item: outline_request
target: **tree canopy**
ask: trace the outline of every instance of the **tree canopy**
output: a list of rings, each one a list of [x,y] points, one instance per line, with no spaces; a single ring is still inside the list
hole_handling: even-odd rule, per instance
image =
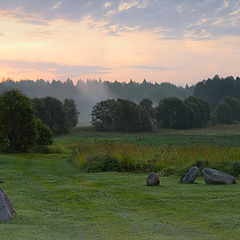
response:
[[[217,74],[214,78],[205,80],[198,82],[194,88],[193,95],[205,101],[209,104],[211,110],[213,111],[220,102],[222,98],[227,96],[234,97],[238,99],[240,99],[240,78],[238,77],[235,79],[231,76],[224,78],[220,78]]]
[[[116,100],[112,99],[110,100],[102,101],[98,103],[93,107],[92,114],[92,123],[96,130],[105,131],[112,131],[129,132],[152,131],[152,125],[151,118],[148,112],[138,105],[132,101],[123,99]]]
[[[54,134],[64,134],[69,132],[71,128],[75,127],[77,124],[79,111],[78,113],[77,108],[74,100],[72,99],[65,99],[63,103],[59,100],[55,98],[51,97],[46,97],[44,98],[36,98],[32,99],[33,107],[34,105],[35,113],[36,117],[37,117],[42,120],[42,122],[48,126]]]
[[[202,100],[192,96],[187,98],[183,101],[177,98],[167,98],[161,101],[156,109],[156,122],[158,127],[179,129],[183,129],[199,127],[204,127],[209,120],[209,108],[207,103]]]
[[[215,113],[219,122],[225,124],[230,124],[234,122],[235,121],[240,121],[240,102],[237,98],[231,97],[224,97],[221,101],[217,106],[215,110]]]
[[[8,147],[14,150],[26,150],[30,147],[36,145],[50,145],[52,141],[52,135],[50,131],[47,126],[43,124],[40,120],[35,117],[33,107],[29,98],[25,96],[20,92],[16,90],[10,90],[5,92],[0,95],[0,143],[1,147]]]

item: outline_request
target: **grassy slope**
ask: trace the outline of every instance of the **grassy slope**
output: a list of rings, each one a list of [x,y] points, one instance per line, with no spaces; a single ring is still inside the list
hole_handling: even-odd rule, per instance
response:
[[[166,239],[183,239],[191,240],[210,239],[214,240],[229,239],[239,239],[240,223],[240,209],[239,195],[240,185],[224,186],[206,186],[200,178],[195,185],[183,185],[177,184],[177,178],[161,178],[161,187],[149,187],[145,186],[146,175],[142,174],[116,173],[100,173],[90,174],[82,173],[72,167],[65,155],[18,154],[14,155],[0,156],[0,171],[5,181],[2,185],[14,205],[18,215],[14,220],[0,223],[0,232],[1,240],[56,239]]]
[[[166,178],[161,177],[161,187],[145,187],[146,174],[119,173],[99,173],[87,174],[73,168],[69,160],[69,154],[16,154],[14,155],[0,155],[0,176],[6,181],[1,185],[11,199],[18,216],[10,221],[0,223],[0,240],[57,239],[127,239],[198,240],[213,239],[220,240],[225,239],[238,240],[240,231],[240,185],[222,186],[206,186],[201,178],[197,180],[197,184],[191,185],[181,185],[177,183],[178,179],[174,177]],[[64,145],[65,151],[69,152],[69,146],[80,139],[87,140],[107,138],[116,141],[120,140],[145,143],[154,143],[181,144],[185,141],[201,141],[209,143],[214,139],[220,144],[237,144],[240,138],[237,131],[220,129],[218,130],[206,129],[204,134],[199,134],[197,129],[190,132],[164,132],[160,134],[129,135],[119,134],[95,134],[91,132],[83,132],[75,131],[69,136],[61,137],[56,139],[56,145]],[[213,138],[209,140],[209,136]]]

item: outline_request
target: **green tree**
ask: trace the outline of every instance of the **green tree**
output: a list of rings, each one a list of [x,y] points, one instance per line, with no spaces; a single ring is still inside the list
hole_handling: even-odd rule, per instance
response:
[[[70,131],[71,125],[68,121],[68,117],[66,112],[61,101],[55,98],[51,97],[44,97],[46,98],[37,99],[33,99],[32,102],[34,106],[35,110],[36,117],[40,119],[45,124],[49,127],[54,134],[62,134],[67,133]]]
[[[119,103],[115,100],[114,99],[110,99],[108,100],[102,101],[98,103],[94,106],[91,114],[92,118],[91,124],[92,123],[96,130],[101,131],[112,131],[116,129],[116,125],[118,121],[117,116],[121,114],[121,111]]]
[[[240,119],[240,102],[237,98],[233,97],[224,97],[221,101],[220,103],[224,103],[226,104],[230,107],[232,114],[231,113],[232,117],[232,121],[239,121]]]
[[[98,103],[93,107],[92,116],[92,123],[96,130],[107,131],[133,132],[146,131],[151,131],[152,125],[150,117],[147,111],[146,111],[141,107],[133,102],[129,100],[121,99],[116,100],[110,100],[102,101]]]
[[[149,98],[145,98],[143,99],[139,102],[139,106],[143,108],[149,115],[153,124],[155,123],[155,111],[153,107],[153,103]]]
[[[5,138],[9,139],[10,148],[17,150],[26,150],[30,146],[32,146],[35,141],[37,133],[36,128],[34,114],[32,106],[30,100],[20,92],[16,90],[11,90],[3,93],[0,97],[0,112],[1,118],[0,131]]]
[[[209,108],[208,103],[194,96],[190,96],[184,100],[184,104],[188,107],[189,125],[190,128],[197,127],[203,127],[206,125],[210,118]]]
[[[63,103],[63,107],[65,111],[68,124],[70,125],[70,128],[76,127],[78,122],[78,117],[79,113],[77,109],[77,107],[74,100],[70,98],[69,99],[65,99]]]
[[[221,102],[221,104],[220,102],[216,108],[215,112],[218,120],[220,123],[227,124],[231,124],[233,121],[232,111],[230,106],[227,104],[223,102]]]
[[[180,129],[184,129],[188,128],[189,124],[188,115],[188,110],[184,103],[183,104],[182,100],[172,97],[170,98],[166,98],[160,102],[157,108],[156,118],[157,124],[160,127],[169,128]]]
[[[45,137],[44,142],[39,140],[38,141],[38,136],[44,135],[43,128],[37,127],[42,125],[40,121],[35,118],[33,108],[30,99],[17,90],[9,90],[0,95],[0,141],[1,141],[0,145],[3,146],[9,147],[14,150],[22,151],[26,151],[30,147],[40,144],[47,145],[51,144],[51,134]],[[49,129],[44,129],[45,132],[49,131]]]
[[[148,113],[148,112],[143,109],[138,105],[132,101],[124,99],[119,99],[116,101],[120,104],[121,110],[120,114],[117,115],[117,119],[116,128],[117,131],[128,132],[130,132],[151,131],[152,129],[151,119]]]

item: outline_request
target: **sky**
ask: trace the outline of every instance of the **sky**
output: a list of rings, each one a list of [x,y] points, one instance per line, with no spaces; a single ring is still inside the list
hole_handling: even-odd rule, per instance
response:
[[[0,0],[0,79],[12,78],[14,80],[26,79],[65,80],[69,78],[76,80],[97,79],[126,82],[130,80],[141,82],[145,79],[152,82],[170,82],[178,85],[193,84],[204,79],[210,78],[217,74],[222,77],[231,76],[240,76],[240,0],[117,0],[111,1],[97,0],[93,1],[83,0]]]

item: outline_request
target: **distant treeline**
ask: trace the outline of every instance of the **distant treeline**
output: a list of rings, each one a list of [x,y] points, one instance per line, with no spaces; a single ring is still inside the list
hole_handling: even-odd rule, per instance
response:
[[[231,76],[224,78],[220,78],[217,74],[214,78],[205,80],[198,82],[194,88],[193,95],[201,99],[206,101],[209,104],[211,111],[214,111],[216,107],[224,97],[234,97],[238,99],[240,99],[240,78],[238,77],[235,79]]]
[[[72,99],[75,101],[78,111],[80,111],[79,120],[79,124],[89,124],[91,120],[91,114],[93,106],[97,104],[96,103],[110,99],[126,99],[132,101],[138,105],[142,99],[149,99],[153,103],[153,107],[157,107],[160,101],[166,98],[173,97],[183,100],[192,95],[203,100],[209,104],[210,110],[217,117],[220,123],[221,121],[218,107],[218,115],[215,109],[224,97],[233,97],[240,100],[240,79],[238,76],[235,80],[232,76],[221,79],[217,74],[215,77],[199,82],[194,86],[179,87],[170,83],[150,83],[145,80],[141,83],[131,81],[127,83],[102,81],[100,80],[89,80],[85,81],[79,80],[74,84],[72,80],[69,79],[65,82],[53,80],[52,82],[41,80],[34,81],[30,80],[24,80],[17,82],[11,80],[7,80],[0,83],[0,94],[10,89],[15,89],[19,90],[24,94],[31,98],[41,98],[49,96],[56,98],[62,101],[65,99]],[[225,106],[221,105],[221,109],[230,110]],[[233,121],[238,118],[232,117]]]
[[[110,99],[126,99],[131,100],[137,103],[145,98],[149,98],[155,106],[159,103],[159,101],[167,97],[175,97],[183,99],[193,94],[193,87],[179,87],[170,83],[150,83],[145,80],[141,83],[137,83],[133,81],[127,83],[102,81],[100,80],[89,80],[85,81],[79,80],[74,85],[73,81],[69,79],[65,82],[53,80],[52,82],[41,80],[34,81],[30,80],[24,80],[17,82],[11,80],[7,80],[0,83],[0,93],[10,89],[15,89],[19,90],[24,94],[31,98],[40,98],[49,96],[54,97],[62,101],[67,98],[71,98],[75,100],[78,109],[81,113],[79,119],[80,123],[90,123],[90,116],[93,106],[100,101]]]

